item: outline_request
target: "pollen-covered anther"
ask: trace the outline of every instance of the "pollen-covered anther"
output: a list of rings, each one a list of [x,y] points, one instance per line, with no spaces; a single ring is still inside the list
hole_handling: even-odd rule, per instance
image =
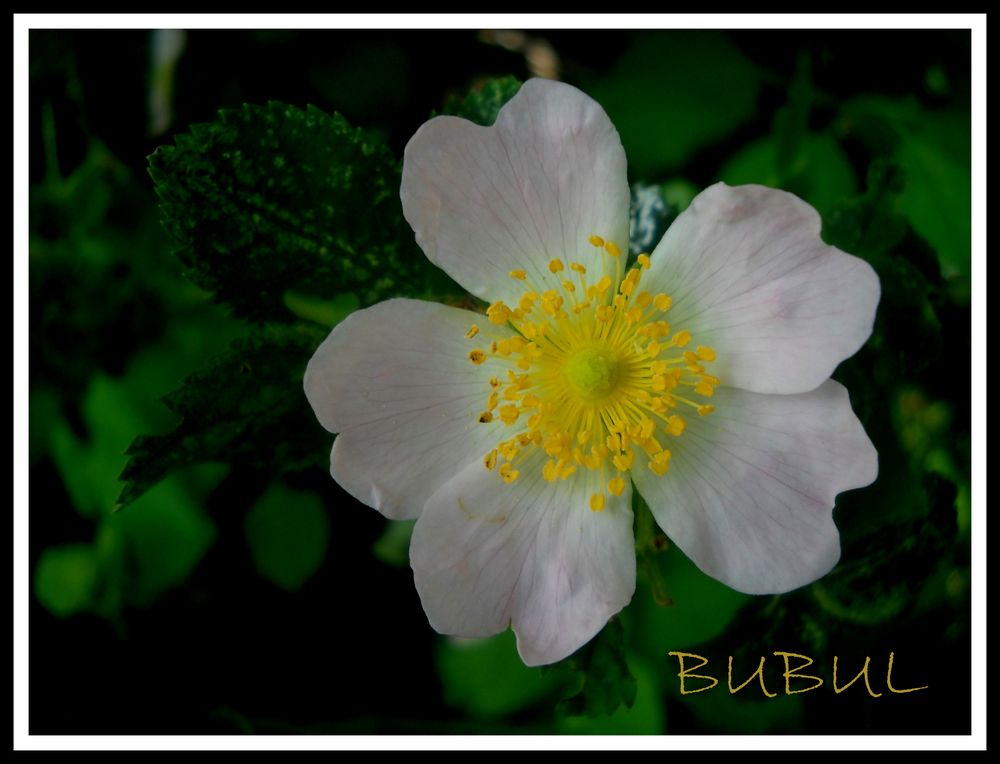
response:
[[[509,462],[501,465],[499,473],[504,482],[508,484],[513,483],[519,477],[520,472],[512,467],[512,466]]]
[[[486,470],[491,471],[494,469],[497,463],[497,450],[493,449],[483,457],[483,463]]]
[[[663,450],[656,454],[648,463],[648,468],[657,475],[662,477],[667,474],[672,454],[669,450]]]
[[[689,423],[676,412],[688,407],[704,417],[715,409],[704,400],[713,397],[720,380],[705,370],[705,365],[716,360],[715,350],[705,345],[693,345],[691,332],[683,328],[675,332],[660,316],[673,305],[668,294],[645,291],[639,286],[650,263],[648,255],[640,255],[635,266],[624,271],[619,247],[597,235],[588,238],[591,245],[612,257],[589,266],[600,273],[588,277],[588,266],[554,257],[532,283],[523,268],[508,272],[527,286],[513,310],[501,301],[490,304],[486,317],[510,336],[494,335],[488,348],[471,351],[468,358],[477,365],[488,360],[504,369],[490,378],[485,409],[480,415],[480,422],[498,422],[513,429],[482,462],[490,471],[500,463],[499,476],[506,484],[518,479],[520,461],[538,448],[543,457],[539,468],[546,483],[579,481],[578,473],[595,473],[603,490],[587,493],[589,508],[598,513],[628,489],[631,470],[645,465],[654,475],[665,476],[670,470],[669,438],[683,437]]]
[[[509,307],[505,305],[503,301],[499,301],[490,305],[486,312],[487,318],[492,324],[499,325],[505,324],[512,318],[513,313]]]
[[[617,497],[622,495],[626,486],[626,482],[621,476],[617,476],[609,481],[607,485],[608,492]]]

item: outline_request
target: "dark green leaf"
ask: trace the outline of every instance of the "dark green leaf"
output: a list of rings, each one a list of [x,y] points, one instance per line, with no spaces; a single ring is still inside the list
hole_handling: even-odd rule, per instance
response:
[[[647,177],[678,168],[691,161],[695,152],[728,136],[756,113],[760,76],[755,67],[721,32],[686,31],[639,34],[606,75],[583,84],[585,90],[605,108],[620,135],[627,154],[630,173],[637,177]]]
[[[35,595],[45,608],[58,617],[66,617],[87,609],[91,605],[97,580],[97,559],[90,544],[71,544],[46,549],[40,557],[35,570],[34,583]]]
[[[501,78],[488,80],[479,87],[474,89],[463,98],[450,97],[444,106],[443,113],[464,118],[483,126],[492,125],[501,107],[517,93],[522,83],[511,75]]]
[[[192,464],[211,461],[241,464],[278,474],[318,463],[328,451],[329,437],[317,424],[302,391],[302,377],[306,363],[325,333],[320,328],[306,325],[267,326],[252,337],[239,340],[207,370],[189,376],[180,388],[163,398],[167,407],[183,418],[175,430],[165,435],[136,437],[127,452],[129,460],[120,478],[125,484],[118,501],[125,506],[175,469]]]
[[[400,167],[387,148],[362,129],[353,128],[339,115],[330,116],[311,106],[305,111],[274,101],[265,107],[248,105],[239,110],[221,112],[217,122],[192,126],[190,133],[177,136],[175,147],[163,147],[150,157],[150,172],[156,183],[167,228],[179,244],[178,255],[188,268],[187,276],[232,308],[234,315],[256,321],[286,321],[294,318],[283,300],[289,290],[329,299],[343,292],[354,292],[365,306],[402,290],[414,296],[424,287],[434,270],[415,245],[413,234],[402,217],[399,195]]]
[[[524,665],[518,656],[513,632],[509,631],[483,640],[442,640],[435,656],[446,703],[481,718],[494,718],[517,712],[554,694],[559,681],[551,675]]]
[[[901,169],[902,178],[899,208],[915,231],[932,245],[937,253],[942,276],[949,281],[953,297],[962,304],[968,301],[971,264],[971,132],[970,113],[968,108],[937,112],[926,111],[914,100],[869,96],[856,99],[844,107],[842,118],[848,129],[856,133],[875,151],[892,154]]]
[[[568,715],[606,716],[615,712],[622,705],[631,709],[636,697],[637,684],[628,667],[623,626],[618,618],[613,618],[597,636],[567,659],[554,666],[550,670],[576,672],[577,687],[561,701],[558,708]]]
[[[245,530],[249,547],[257,570],[264,577],[282,588],[293,591],[299,589],[320,567],[325,557],[330,535],[329,519],[321,501],[315,493],[290,490],[277,481],[259,498],[245,518]]]

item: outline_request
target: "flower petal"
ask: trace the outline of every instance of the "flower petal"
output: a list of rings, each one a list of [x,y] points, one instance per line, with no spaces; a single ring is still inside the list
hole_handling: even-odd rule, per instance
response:
[[[644,289],[671,294],[674,302],[668,320],[677,329],[690,329],[697,343],[713,347],[719,356],[711,372],[729,385],[763,393],[797,393],[814,389],[829,377],[839,362],[855,353],[870,336],[880,292],[879,278],[866,262],[821,242],[821,219],[813,208],[790,193],[759,186],[730,187],[720,182],[702,192],[670,227],[652,255],[651,269],[643,278]]]
[[[304,389],[318,419],[330,432],[339,432],[331,456],[331,472],[338,483],[357,499],[394,519],[415,519],[427,498],[471,461],[478,462],[502,437],[500,422],[484,424],[477,422],[489,392],[490,362],[473,366],[467,353],[483,343],[464,336],[472,324],[484,325],[485,316],[438,304],[397,298],[354,313],[336,326],[311,359],[305,373]],[[494,334],[508,334],[504,327],[491,327]]]
[[[597,275],[614,274],[612,257],[598,254],[587,238],[593,234],[610,240],[627,252],[629,201],[625,155],[616,130],[601,107],[581,91],[559,82],[537,79],[527,81],[501,110],[493,127],[486,128],[456,117],[441,116],[424,123],[405,148],[401,193],[404,214],[426,256],[469,291],[489,301],[501,299],[515,306],[524,286],[507,275],[513,270],[523,269],[538,288],[551,278],[547,264],[554,259],[580,262]]]
[[[589,495],[602,489],[595,472],[578,473],[566,481],[547,483],[542,476],[543,454],[535,453],[518,466],[522,476],[512,485],[502,484],[496,473],[487,473],[481,465],[471,465],[429,499],[416,524],[409,549],[416,585],[431,625],[441,633],[481,638],[513,626],[523,662],[533,666],[555,662],[571,654],[595,635],[631,599],[635,584],[635,560],[630,487],[619,497],[609,496],[603,512],[592,512],[588,505]]]
[[[851,407],[846,388],[830,379],[814,391],[793,395],[760,395],[732,388],[717,389],[716,412],[704,418],[692,417],[684,434],[672,443],[673,455],[669,472],[661,479],[648,470],[645,463],[632,470],[636,488],[648,503],[661,528],[706,573],[737,590],[751,594],[780,593],[810,583],[827,573],[839,560],[839,534],[830,514],[837,493],[870,484],[877,476],[877,454]]]

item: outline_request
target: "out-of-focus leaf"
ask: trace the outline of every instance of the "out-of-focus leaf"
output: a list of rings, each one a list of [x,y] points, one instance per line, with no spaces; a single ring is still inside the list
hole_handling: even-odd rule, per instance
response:
[[[582,83],[583,88],[604,107],[621,136],[628,160],[630,173],[635,177],[649,177],[681,167],[699,150],[728,136],[756,113],[760,79],[756,67],[720,32],[684,30],[651,34],[639,33],[605,76]]]
[[[490,79],[461,98],[454,96],[448,99],[443,109],[443,113],[464,118],[483,126],[488,126],[493,124],[501,107],[517,93],[522,83],[512,75],[500,78]]]
[[[189,376],[179,388],[164,398],[165,405],[183,420],[166,435],[138,436],[128,448],[128,462],[120,478],[125,483],[118,500],[122,506],[130,503],[173,470],[196,463],[209,462],[239,463],[280,474],[326,460],[329,440],[310,411],[301,386],[305,364],[325,334],[319,327],[302,324],[267,326],[251,337],[234,342],[230,351],[216,360],[207,370]]]
[[[351,293],[338,295],[332,299],[325,299],[294,291],[287,291],[284,296],[284,302],[290,311],[301,318],[312,321],[328,328],[332,328],[359,307],[358,299]]]
[[[166,328],[165,315],[171,292],[182,280],[157,270],[163,261],[162,233],[152,208],[152,194],[136,182],[131,173],[100,144],[92,143],[82,163],[66,177],[53,175],[31,188],[29,245],[31,298],[29,309],[32,385],[48,384],[68,402],[77,403],[95,370],[115,374],[122,372],[132,350],[143,340],[155,339]]]
[[[777,140],[772,136],[752,142],[731,156],[720,170],[719,178],[730,185],[755,183],[780,188],[796,194],[808,202],[826,217],[837,203],[857,193],[857,181],[846,154],[834,138],[827,134],[807,134],[800,139],[797,152],[782,166],[779,160]]]
[[[409,546],[415,521],[388,521],[382,534],[372,546],[372,552],[376,558],[393,567],[404,567],[408,565],[409,559]]]
[[[332,107],[347,114],[352,120],[364,120],[384,117],[387,111],[400,106],[406,102],[410,72],[407,58],[400,46],[388,40],[347,41],[338,55],[322,58],[321,62],[309,69],[307,75],[310,81],[318,87]],[[359,72],[364,72],[364,76],[358,76]]]
[[[682,650],[716,636],[724,630],[741,606],[750,599],[701,572],[678,548],[671,546],[660,553],[643,552],[641,556],[640,578],[643,590],[638,591],[631,607],[638,626],[630,632],[636,645],[649,657],[658,657],[672,650]],[[673,604],[669,606],[658,604],[652,594],[644,589],[659,581]],[[655,566],[654,571],[647,570],[645,566]]]
[[[904,175],[900,198],[900,209],[914,230],[931,244],[937,253],[942,275],[949,283],[952,296],[961,304],[967,303],[970,294],[971,252],[971,119],[969,109],[932,112],[922,109],[915,100],[899,100],[867,95],[845,105],[841,119],[847,129],[855,131],[870,144],[882,149],[890,148]]]
[[[453,707],[462,709],[473,716],[483,718],[496,718],[519,711],[555,693],[558,683],[557,678],[540,670],[526,667],[518,656],[513,632],[509,630],[494,637],[474,640],[450,639],[442,640],[436,654],[437,664],[443,687],[445,701]]]
[[[97,561],[93,548],[87,544],[70,544],[46,549],[38,560],[34,577],[34,592],[41,604],[57,617],[67,617],[90,608],[97,581]]]
[[[109,518],[110,527],[120,543],[124,569],[121,576],[124,599],[133,604],[150,605],[167,590],[184,583],[216,538],[215,527],[200,509],[196,501],[177,479],[168,479],[153,487],[130,507],[128,512],[117,513]]]
[[[568,658],[550,667],[549,671],[559,674],[575,674],[575,685],[557,706],[559,711],[568,715],[605,716],[613,714],[621,705],[631,709],[636,699],[637,687],[636,680],[629,669],[621,619],[613,618],[598,635]]]
[[[266,106],[245,105],[242,109],[221,112],[217,122],[192,126],[191,132],[176,136],[176,146],[162,147],[150,157],[150,172],[156,183],[166,227],[179,244],[178,255],[188,268],[188,276],[232,309],[234,315],[256,321],[286,321],[294,318],[283,301],[288,290],[330,298],[344,292],[354,292],[365,306],[399,291],[416,295],[435,273],[415,244],[412,232],[403,219],[399,197],[400,166],[385,146],[362,129],[353,128],[339,115],[330,116],[312,106],[305,111],[274,101]]]
[[[293,591],[299,589],[321,566],[326,554],[330,535],[329,518],[317,494],[291,490],[276,481],[257,501],[247,514],[244,525],[248,543],[256,568],[262,576],[281,587]]]

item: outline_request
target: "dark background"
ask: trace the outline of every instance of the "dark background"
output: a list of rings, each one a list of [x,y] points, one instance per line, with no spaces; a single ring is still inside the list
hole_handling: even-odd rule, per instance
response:
[[[32,734],[103,733],[667,732],[960,733],[969,731],[968,259],[945,254],[916,216],[928,203],[916,191],[968,173],[968,132],[927,133],[913,124],[968,123],[970,35],[966,32],[725,31],[717,32],[534,31],[507,37],[473,31],[191,31],[172,75],[154,71],[149,31],[33,31],[30,37],[31,279],[30,554],[34,590],[30,613],[30,726]],[[837,371],[881,454],[881,477],[874,487],[843,496],[835,516],[845,533],[845,561],[828,583],[761,603],[705,579],[674,549],[663,563],[674,606],[655,606],[644,583],[623,619],[639,695],[634,711],[590,719],[556,712],[560,680],[518,664],[510,635],[467,649],[434,634],[423,615],[405,559],[406,535],[342,492],[321,467],[276,477],[236,466],[195,467],[114,517],[109,514],[126,446],[136,434],[167,431],[173,419],[156,401],[245,330],[185,281],[160,222],[145,157],[192,123],[212,121],[218,109],[274,100],[336,112],[382,136],[396,156],[427,116],[490,75],[526,78],[548,70],[588,91],[605,106],[623,135],[632,180],[653,181],[680,199],[718,179],[782,185],[812,201],[828,221],[880,183],[881,160],[906,164],[897,206],[907,225],[886,254],[871,244],[887,298],[871,345]],[[739,682],[774,649],[811,654],[828,680],[833,653],[852,674],[871,655],[874,689],[883,689],[888,651],[896,653],[895,685],[930,685],[926,692],[868,699],[855,688],[764,701],[750,688],[733,700],[724,689],[726,655],[737,655]],[[671,649],[708,655],[721,687],[699,696],[678,696]],[[324,540],[317,548],[266,523],[256,536],[247,514],[270,489],[273,505],[292,506],[304,533]],[[165,129],[152,129],[148,102],[168,77],[172,118]],[[782,158],[784,136],[796,129],[814,149]],[[255,543],[263,536],[284,544],[271,568]],[[281,561],[305,554],[318,556],[305,573]],[[968,232],[951,199],[937,213]],[[860,109],[857,98],[871,94],[892,108]],[[768,686],[781,689],[780,660],[772,658]],[[969,187],[945,187],[961,212]],[[905,163],[913,155],[926,158],[927,177]]]

